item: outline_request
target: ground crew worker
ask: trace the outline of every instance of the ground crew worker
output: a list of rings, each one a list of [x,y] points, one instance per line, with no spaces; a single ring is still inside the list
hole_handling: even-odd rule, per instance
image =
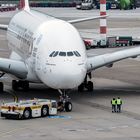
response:
[[[57,110],[61,112],[64,110],[64,105],[63,100],[64,102],[63,96],[60,96],[58,104],[58,106]]]
[[[119,112],[120,114],[121,110],[122,101],[119,96],[117,99],[117,112]]]
[[[116,108],[117,102],[115,98],[114,97],[111,101],[112,109],[112,113],[115,112],[116,112]]]

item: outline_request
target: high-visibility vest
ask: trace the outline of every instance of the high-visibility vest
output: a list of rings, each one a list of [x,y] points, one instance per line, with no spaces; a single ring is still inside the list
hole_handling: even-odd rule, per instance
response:
[[[112,105],[116,105],[116,100],[112,100],[111,103]]]
[[[122,104],[122,100],[121,99],[117,99],[117,105],[121,105]]]

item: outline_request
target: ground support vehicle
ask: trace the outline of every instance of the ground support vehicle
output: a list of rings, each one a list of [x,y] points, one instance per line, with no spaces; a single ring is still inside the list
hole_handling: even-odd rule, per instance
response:
[[[94,5],[94,1],[92,0],[82,0],[82,2],[76,5],[76,9],[86,10],[90,10],[93,9]]]
[[[136,9],[137,1],[135,0],[119,0],[120,8],[120,10],[124,9],[123,10]]]
[[[91,48],[91,41],[87,40],[84,40],[84,43],[87,50]]]
[[[76,5],[76,9],[81,9],[81,3],[80,3]]]
[[[26,119],[37,117],[45,117],[49,115],[56,115],[57,113],[57,102],[55,100],[43,99],[34,99],[32,100],[28,100],[16,102],[7,103],[3,103],[1,107],[1,117],[9,118]]]
[[[131,46],[132,44],[132,36],[120,36],[116,38],[116,46]]]

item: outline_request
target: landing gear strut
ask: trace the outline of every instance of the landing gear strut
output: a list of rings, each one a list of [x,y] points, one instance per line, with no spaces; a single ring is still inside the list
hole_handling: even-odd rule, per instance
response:
[[[4,86],[3,82],[0,82],[0,92],[3,92],[4,88]]]
[[[58,103],[58,111],[62,111],[71,112],[72,110],[72,102],[71,104],[70,99],[66,93],[66,92],[64,89],[63,91],[59,90],[60,95],[61,93],[60,99]]]
[[[3,82],[0,82],[0,92],[3,92],[4,88],[4,86]],[[0,78],[1,78],[6,74],[2,72],[1,74],[0,72]]]
[[[24,81],[18,80],[20,81],[14,80],[12,82],[12,89],[15,91],[19,90],[20,88],[24,90],[24,91],[28,91],[29,89],[29,82],[28,81]]]
[[[84,89],[85,88],[90,92],[92,92],[94,87],[93,86],[93,82],[92,81],[88,81],[87,78],[89,77],[90,80],[91,78],[91,73],[90,73],[86,74],[86,76],[84,82],[78,87],[78,91],[82,92]]]

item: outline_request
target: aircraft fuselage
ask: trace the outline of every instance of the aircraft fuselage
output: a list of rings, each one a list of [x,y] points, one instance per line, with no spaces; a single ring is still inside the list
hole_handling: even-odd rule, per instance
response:
[[[83,82],[87,72],[87,58],[86,53],[85,46],[78,32],[72,25],[65,21],[57,19],[53,17],[31,10],[28,12],[23,10],[18,13],[12,18],[8,27],[7,37],[9,46],[12,50],[10,58],[12,59],[24,61],[26,63],[28,70],[28,74],[26,80],[33,82],[42,82],[48,86],[52,88],[59,89],[70,89],[79,86]]]

